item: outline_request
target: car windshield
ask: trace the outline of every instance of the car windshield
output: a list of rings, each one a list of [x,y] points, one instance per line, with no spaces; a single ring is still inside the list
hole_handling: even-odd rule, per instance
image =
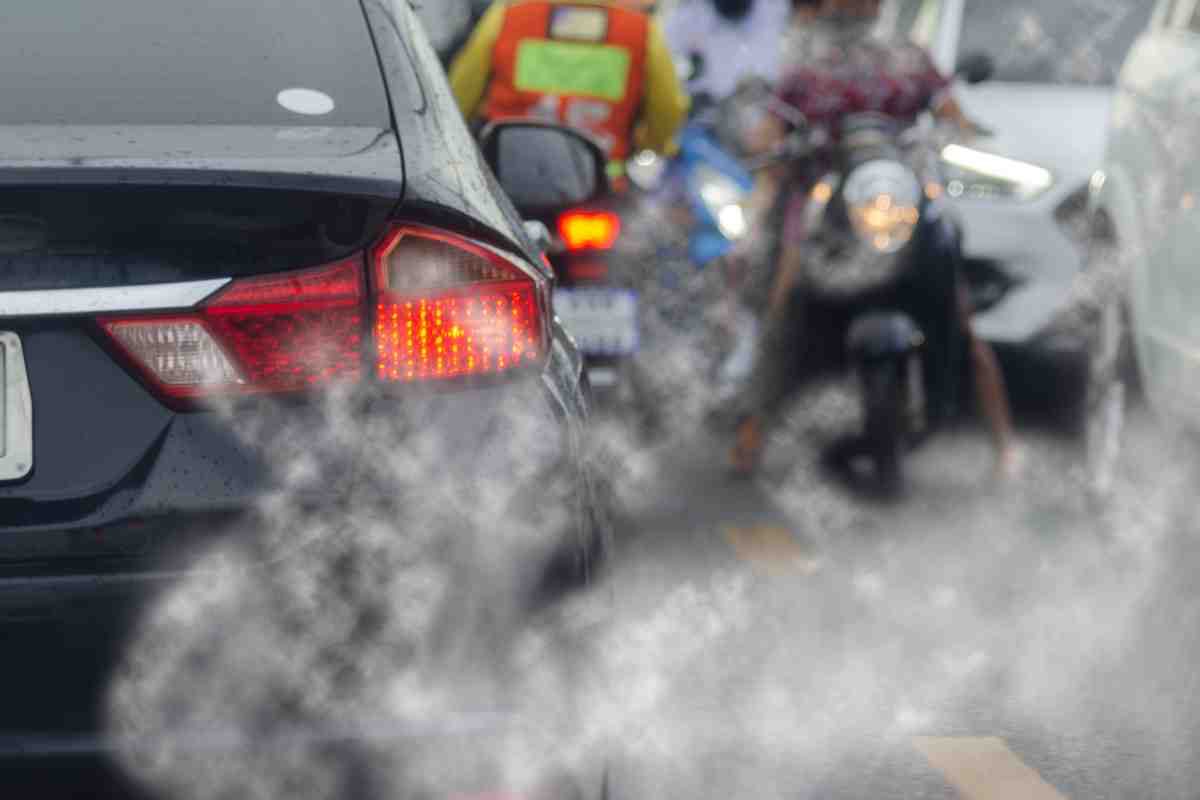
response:
[[[1050,2],[979,0],[966,0],[959,54],[988,53],[996,63],[995,81],[1038,84],[1113,85],[1125,53],[1145,27],[1153,6],[1152,0],[1056,0]]]

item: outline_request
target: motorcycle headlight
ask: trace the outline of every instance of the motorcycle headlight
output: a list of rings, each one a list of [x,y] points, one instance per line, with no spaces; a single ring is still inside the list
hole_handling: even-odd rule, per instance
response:
[[[1050,171],[1040,166],[955,144],[951,144],[944,148],[941,154],[942,167],[945,173],[947,192],[953,197],[967,196],[981,198],[998,197],[1031,200],[1043,193],[1053,185],[1054,179]]]
[[[697,191],[708,213],[716,223],[724,236],[733,242],[742,238],[748,233],[748,223],[746,218],[744,204],[747,194],[746,190],[731,178],[707,166],[702,166],[697,169],[695,176]]]
[[[902,163],[890,160],[881,159],[867,162],[853,171],[846,180],[843,191],[848,216],[857,235],[874,250],[883,254],[892,254],[899,251],[911,241],[920,219],[921,185],[914,172]]]

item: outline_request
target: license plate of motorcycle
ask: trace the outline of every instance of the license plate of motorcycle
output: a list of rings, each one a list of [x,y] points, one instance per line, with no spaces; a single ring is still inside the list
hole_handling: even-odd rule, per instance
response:
[[[636,291],[622,289],[597,287],[593,288],[558,288],[554,292],[555,313],[585,355],[621,356],[635,353],[639,347],[638,298]]]
[[[14,333],[0,332],[0,482],[19,480],[26,477],[33,469],[33,432],[31,398],[20,339]]]

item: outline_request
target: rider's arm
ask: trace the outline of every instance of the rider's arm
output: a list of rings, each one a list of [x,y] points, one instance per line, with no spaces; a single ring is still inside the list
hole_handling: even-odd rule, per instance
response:
[[[969,133],[981,133],[984,129],[969,118],[955,96],[953,79],[944,75],[940,72],[927,52],[923,52],[925,67],[915,78],[929,98],[928,106],[937,120],[948,122]]]
[[[484,98],[491,76],[493,52],[503,28],[506,4],[501,2],[492,5],[479,22],[465,46],[456,56],[451,66],[449,74],[450,84],[455,98],[464,117],[469,121],[476,115]]]
[[[651,21],[647,42],[645,88],[638,146],[667,154],[673,149],[675,136],[686,120],[690,101],[679,79],[674,61],[660,26],[656,21]]]

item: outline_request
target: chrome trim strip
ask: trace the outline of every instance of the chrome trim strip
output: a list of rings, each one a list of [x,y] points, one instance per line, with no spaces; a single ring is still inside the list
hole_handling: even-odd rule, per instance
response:
[[[230,277],[210,280],[120,287],[10,291],[0,293],[0,318],[33,317],[60,315],[86,315],[106,313],[163,310],[189,308],[198,304],[231,282]]]
[[[0,481],[7,482],[25,479],[33,471],[33,413],[31,396],[21,342],[16,333],[0,332],[0,425],[5,426],[0,431]]]

